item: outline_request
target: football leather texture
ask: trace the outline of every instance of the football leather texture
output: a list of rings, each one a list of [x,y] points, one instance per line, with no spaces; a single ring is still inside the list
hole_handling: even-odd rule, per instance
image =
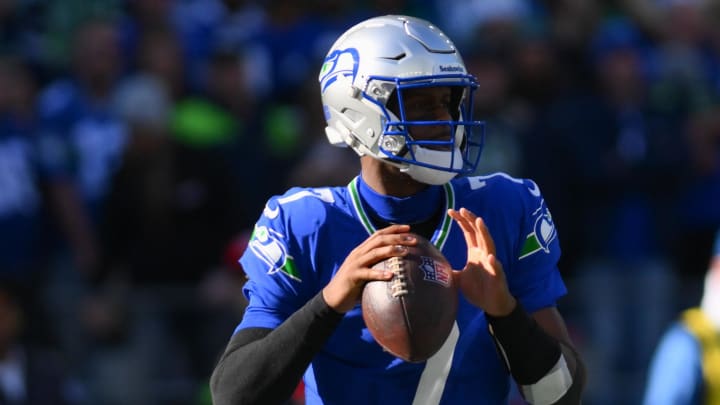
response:
[[[363,318],[368,329],[376,341],[388,352],[408,362],[423,362],[436,353],[441,347],[451,331],[456,319],[458,303],[458,292],[452,276],[452,268],[440,251],[425,238],[417,235],[418,245],[409,247],[408,255],[389,258],[378,263],[372,267],[391,270],[394,274],[389,281],[372,281],[367,283],[363,290],[361,302]]]

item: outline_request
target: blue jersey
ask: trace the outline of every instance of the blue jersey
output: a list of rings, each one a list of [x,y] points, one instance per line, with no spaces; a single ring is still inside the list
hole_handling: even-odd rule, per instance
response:
[[[127,141],[128,135],[126,125],[115,113],[109,100],[93,100],[79,84],[71,80],[59,80],[47,87],[41,95],[39,105],[39,114],[41,121],[41,137],[40,141],[43,163],[51,177],[70,179],[76,184],[81,195],[96,219],[99,215],[99,210],[109,189],[112,177],[120,165]]]
[[[41,188],[39,184],[42,172],[37,157],[33,135],[35,129],[33,122],[24,122],[4,114],[0,118],[0,274],[5,277],[30,279],[31,275],[25,272],[34,267],[40,254],[43,217]]]
[[[407,363],[387,353],[376,343],[364,324],[359,304],[346,314],[334,333],[313,360],[304,377],[307,404],[360,404],[385,403],[399,404],[426,403],[457,404],[506,404],[509,393],[510,378],[489,335],[483,311],[470,304],[461,297],[455,327],[441,350],[425,363]],[[283,195],[271,198],[255,226],[252,238],[240,261],[249,278],[244,291],[250,303],[237,330],[252,327],[275,328],[321,290],[338,270],[348,253],[377,230],[358,190],[359,178],[355,178],[347,187],[325,188],[293,188]],[[552,218],[536,184],[529,180],[514,179],[504,174],[459,179],[441,186],[445,209],[465,207],[484,219],[495,242],[498,257],[503,264],[510,290],[529,312],[552,306],[567,292],[557,267],[560,249]],[[445,213],[438,222],[431,240],[443,253],[454,269],[462,269],[466,263],[467,247],[461,229]]]

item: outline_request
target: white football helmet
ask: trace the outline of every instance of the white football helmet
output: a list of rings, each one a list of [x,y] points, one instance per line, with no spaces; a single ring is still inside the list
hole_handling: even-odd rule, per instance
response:
[[[416,180],[428,184],[444,184],[459,174],[467,174],[475,171],[483,144],[485,123],[472,120],[473,94],[477,86],[476,78],[468,74],[461,56],[449,38],[429,22],[413,17],[388,15],[369,19],[352,27],[337,40],[328,52],[319,76],[322,103],[327,124],[326,134],[330,143],[337,146],[351,146],[360,156],[368,155],[395,165]],[[454,100],[448,121],[410,121],[406,119],[402,90],[429,86],[452,86]],[[412,138],[412,127],[421,125],[448,126],[448,140],[421,140]],[[387,107],[392,98],[396,113]]]

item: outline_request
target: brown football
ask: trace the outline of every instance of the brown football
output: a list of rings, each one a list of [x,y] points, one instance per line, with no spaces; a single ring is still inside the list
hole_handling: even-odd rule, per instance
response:
[[[365,323],[375,340],[388,352],[406,361],[413,362],[425,361],[439,350],[451,331],[456,318],[458,302],[458,293],[452,277],[452,268],[442,253],[425,238],[417,235],[418,244],[412,247],[406,256],[389,258],[376,264],[374,268],[381,266],[392,271],[395,275],[388,281],[372,281],[367,283],[362,294],[362,312]]]

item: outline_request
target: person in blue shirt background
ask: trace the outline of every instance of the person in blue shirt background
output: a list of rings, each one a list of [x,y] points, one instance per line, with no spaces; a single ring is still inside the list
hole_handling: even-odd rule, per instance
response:
[[[0,86],[3,90],[0,96],[0,190],[0,271],[2,278],[15,280],[24,284],[36,277],[41,266],[39,254],[42,245],[43,205],[41,182],[42,170],[37,157],[34,132],[36,124],[30,100],[34,85],[29,75],[17,60],[5,57],[0,59]]]
[[[696,404],[714,404],[720,401],[720,322],[720,231],[718,231],[705,280],[703,296],[699,307],[685,310],[681,315],[679,320],[670,326],[658,344],[649,369],[648,379],[643,403],[647,405],[671,404],[675,405]]]
[[[59,238],[58,257],[64,257],[65,247],[62,242],[66,239],[78,254],[74,254],[71,261],[61,258],[63,267],[76,267],[80,278],[96,277],[101,265],[101,247],[98,238],[99,226],[112,177],[119,167],[127,141],[127,124],[113,111],[112,98],[118,82],[120,71],[119,50],[116,29],[109,21],[98,19],[88,21],[76,29],[72,51],[72,67],[66,76],[57,78],[47,85],[38,97],[39,134],[43,164],[47,168],[50,183],[63,185],[74,196],[65,198],[64,210],[70,212],[65,221],[73,223],[73,231]]]
[[[476,170],[484,138],[483,123],[472,119],[473,92],[478,86],[452,42],[430,22],[411,17],[392,15],[368,19],[349,29],[331,46],[319,76],[329,143],[338,146],[351,146],[361,157],[361,173],[346,187],[292,188],[283,195],[270,198],[255,226],[252,237],[240,261],[249,279],[243,291],[250,302],[210,380],[215,404],[278,403],[288,400],[303,375],[307,404],[423,403],[428,404],[501,404],[509,402],[512,378],[527,401],[534,404],[579,403],[585,379],[583,366],[555,304],[567,291],[557,266],[560,253],[557,231],[537,183],[500,172],[486,176],[466,176]],[[442,251],[454,269],[453,275],[462,292],[455,325],[443,348],[426,362],[410,364],[384,351],[364,326],[358,300],[367,280],[389,280],[393,275],[370,268],[381,259],[403,254],[417,241],[413,234],[423,235]]]

